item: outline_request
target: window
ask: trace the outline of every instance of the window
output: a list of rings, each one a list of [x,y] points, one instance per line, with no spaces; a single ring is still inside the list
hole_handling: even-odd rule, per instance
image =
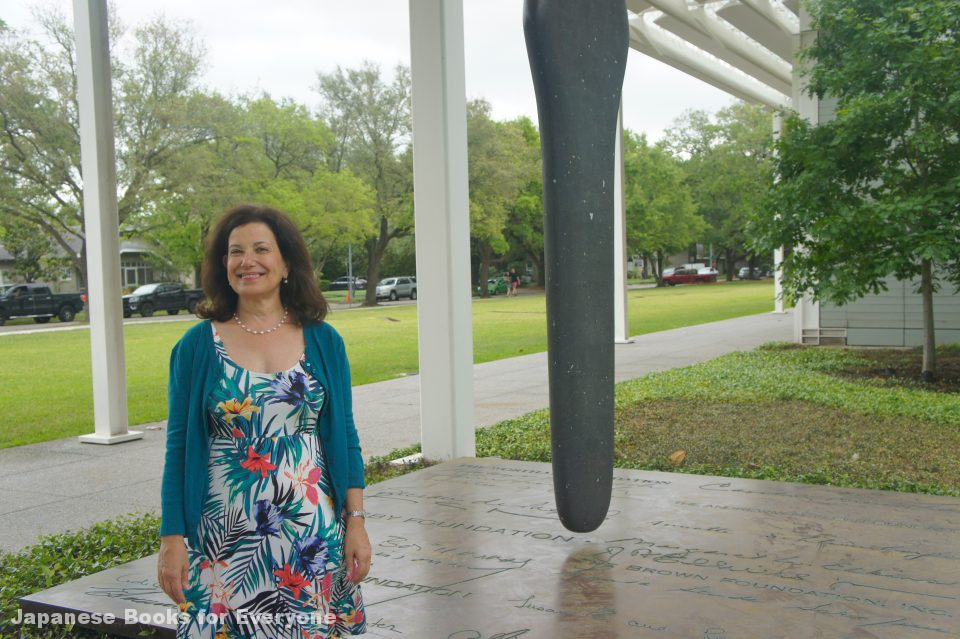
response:
[[[122,256],[122,283],[124,287],[134,287],[149,283],[153,280],[154,276],[152,268],[148,265],[138,256]]]

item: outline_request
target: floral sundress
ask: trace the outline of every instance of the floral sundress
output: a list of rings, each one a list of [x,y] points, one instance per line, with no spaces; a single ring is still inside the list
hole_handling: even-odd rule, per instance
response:
[[[333,512],[332,492],[316,424],[326,396],[324,388],[303,368],[304,357],[289,370],[268,374],[248,371],[231,361],[215,328],[212,336],[222,368],[222,379],[207,401],[210,446],[208,491],[198,532],[203,548],[188,548],[190,582],[177,633],[178,639],[262,638],[267,639],[327,639],[364,633],[366,624],[360,587],[348,581],[342,556],[344,533],[343,520]]]

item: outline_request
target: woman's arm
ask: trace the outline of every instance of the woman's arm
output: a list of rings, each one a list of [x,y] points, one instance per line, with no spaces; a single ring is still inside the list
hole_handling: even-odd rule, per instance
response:
[[[348,487],[344,504],[347,515],[345,519],[344,564],[347,568],[349,580],[357,584],[364,579],[369,572],[372,561],[372,550],[365,526],[365,517],[363,513],[363,490],[365,486],[364,469],[359,439],[352,412],[352,386],[349,363],[342,338],[337,334],[340,379],[338,380],[343,401],[348,461]]]
[[[350,367],[342,337],[336,334],[340,376],[338,382],[343,403],[348,461],[348,488],[365,488],[364,467],[359,439],[352,411],[352,387]]]
[[[171,352],[168,383],[168,411],[165,460],[161,486],[161,535],[186,534],[184,499],[186,432],[189,412],[189,401],[192,378],[192,351],[184,345],[184,340],[180,340]]]
[[[188,553],[184,539],[186,528],[184,509],[185,449],[193,359],[192,350],[183,344],[185,340],[181,339],[171,352],[168,385],[168,413],[165,461],[161,489],[161,541],[158,559],[158,582],[164,592],[177,604],[185,602],[183,591],[188,587],[189,567]]]
[[[350,488],[347,492],[345,503],[346,516],[345,518],[346,526],[344,546],[344,564],[348,570],[348,578],[351,582],[358,583],[364,579],[369,572],[372,561],[372,550],[365,526],[365,517],[363,513],[363,490],[359,488]]]

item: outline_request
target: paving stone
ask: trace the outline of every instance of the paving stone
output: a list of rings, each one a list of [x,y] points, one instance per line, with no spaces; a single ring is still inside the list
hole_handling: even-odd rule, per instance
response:
[[[456,460],[371,486],[366,492],[369,531],[374,548],[374,566],[363,587],[369,637],[448,639],[662,638],[667,639],[902,639],[960,636],[960,499],[692,475],[616,470],[610,514],[600,528],[588,534],[569,533],[556,519],[550,465],[485,458]],[[31,596],[24,609],[116,610],[131,607],[141,614],[163,613],[153,558]]]

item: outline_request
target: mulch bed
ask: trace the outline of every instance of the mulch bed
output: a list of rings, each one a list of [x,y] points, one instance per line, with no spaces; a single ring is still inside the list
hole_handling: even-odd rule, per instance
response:
[[[921,378],[922,364],[922,348],[900,349],[886,349],[857,349],[857,355],[868,361],[868,365],[852,367],[831,373],[839,377],[866,382],[885,387],[899,387],[921,388],[944,393],[960,393],[960,348],[941,349],[937,354],[936,371],[936,380],[931,383],[924,383]]]

